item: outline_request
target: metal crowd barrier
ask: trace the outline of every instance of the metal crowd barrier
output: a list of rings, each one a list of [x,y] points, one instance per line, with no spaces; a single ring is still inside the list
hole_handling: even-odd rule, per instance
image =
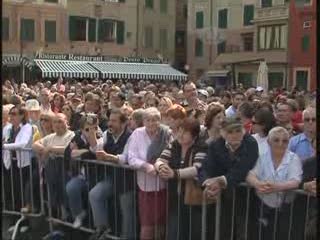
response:
[[[22,222],[31,217],[40,217],[44,215],[44,209],[43,188],[41,187],[40,176],[40,166],[36,158],[33,154],[32,149],[26,149],[8,150],[2,150],[2,157],[3,161],[1,165],[2,195],[2,214],[4,215],[21,217],[16,222],[13,229],[11,239],[15,240],[19,234],[19,229]],[[30,163],[25,166],[23,161],[26,160],[26,155],[32,156]],[[5,165],[4,160],[9,153],[9,165]],[[20,155],[19,159],[15,156]]]
[[[21,217],[17,223],[12,239],[15,239],[19,225],[26,217],[34,217],[46,215],[52,233],[56,224],[72,227],[74,220],[71,216],[66,189],[67,183],[74,177],[78,176],[86,182],[83,194],[83,207],[87,214],[82,226],[77,230],[89,233],[94,233],[95,229],[92,208],[90,204],[90,191],[101,181],[107,179],[111,187],[108,196],[103,197],[105,205],[108,201],[108,210],[105,214],[109,219],[110,232],[105,236],[111,239],[139,239],[140,233],[139,211],[138,207],[139,199],[139,194],[136,171],[127,165],[121,165],[93,160],[71,160],[72,165],[62,156],[56,156],[45,162],[45,189],[41,179],[34,174],[35,167],[32,163],[26,171],[19,169],[6,170],[2,163],[2,178],[3,214],[13,214]],[[315,198],[300,190],[292,191],[296,196],[286,207],[284,215],[282,209],[275,209],[273,225],[269,231],[271,237],[267,238],[262,234],[266,232],[265,227],[266,223],[262,211],[263,205],[259,206],[254,189],[242,183],[239,187],[222,192],[215,204],[207,204],[205,199],[200,207],[201,217],[199,222],[194,222],[193,216],[195,208],[190,206],[183,207],[183,198],[176,198],[174,204],[178,208],[174,214],[168,206],[173,204],[167,191],[166,196],[166,219],[165,226],[154,228],[154,239],[169,239],[169,229],[174,225],[176,229],[176,239],[199,239],[204,240],[251,239],[256,240],[269,239],[308,240],[307,236],[310,219],[310,215],[315,212]],[[8,201],[13,205],[17,192],[13,190],[16,179],[19,179],[18,191],[21,196],[21,206],[25,206],[26,200],[23,189],[29,190],[31,209],[30,213],[21,213],[20,208],[9,208]],[[199,224],[199,236],[193,237],[192,228],[195,224]],[[40,206],[38,210],[35,202],[37,189],[40,194]],[[279,238],[279,234],[284,227],[288,234],[283,238]],[[190,219],[184,219],[181,211],[189,211]],[[154,217],[156,218],[161,211],[156,203]],[[190,226],[187,233],[184,229],[180,229],[181,224],[186,224]],[[183,193],[182,186],[178,184],[178,196]],[[160,181],[156,176],[154,185],[159,187]],[[30,187],[24,188],[28,182],[32,183]],[[169,217],[174,215],[169,226]],[[170,186],[166,181],[165,190]],[[24,181],[27,175],[30,181]],[[145,180],[144,184],[151,184]],[[131,192],[128,183],[132,186]],[[171,224],[173,219],[176,224]],[[46,194],[47,200],[43,199]],[[128,196],[123,195],[129,192]],[[47,212],[45,207],[47,202]],[[158,196],[156,192],[156,200]]]

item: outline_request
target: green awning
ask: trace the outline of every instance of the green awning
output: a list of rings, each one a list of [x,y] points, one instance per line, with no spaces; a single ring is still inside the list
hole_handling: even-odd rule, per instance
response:
[[[31,70],[34,65],[34,61],[29,58],[25,56],[21,56],[17,54],[6,54],[2,55],[2,65],[5,66],[10,66],[23,64],[26,67]]]
[[[187,75],[175,69],[168,64],[138,63],[113,62],[112,62],[87,62],[96,69],[101,72],[101,78],[106,79],[136,79],[141,80],[139,79],[152,80],[187,80]]]

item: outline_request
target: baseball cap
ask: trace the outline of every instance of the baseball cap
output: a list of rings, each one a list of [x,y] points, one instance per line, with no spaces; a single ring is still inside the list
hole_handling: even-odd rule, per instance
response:
[[[227,130],[225,131],[229,131],[235,129],[242,128],[243,126],[240,118],[238,117],[229,117],[231,118],[227,118],[223,121],[222,125],[222,129]]]
[[[264,91],[263,87],[259,86],[256,88],[256,91],[261,92],[259,91]]]
[[[27,100],[25,104],[27,111],[40,111],[40,106],[39,102],[35,99],[31,99]]]

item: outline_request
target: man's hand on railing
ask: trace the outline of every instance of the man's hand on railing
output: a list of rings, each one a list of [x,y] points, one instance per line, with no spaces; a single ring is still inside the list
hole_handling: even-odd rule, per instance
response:
[[[317,187],[316,183],[317,184],[315,179],[312,181],[311,181],[304,183],[303,187],[304,191],[308,192],[309,193],[313,196],[316,196],[317,192]]]
[[[107,152],[103,151],[97,151],[96,154],[97,160],[104,161],[109,161],[117,163],[119,162],[119,158],[115,155],[109,154]]]
[[[144,163],[146,164],[143,164],[143,170],[148,174],[153,175],[157,175],[157,172],[154,166],[154,165],[148,163]]]

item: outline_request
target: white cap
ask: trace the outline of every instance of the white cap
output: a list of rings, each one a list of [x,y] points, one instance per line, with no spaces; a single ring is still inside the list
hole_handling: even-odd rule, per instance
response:
[[[259,86],[256,88],[256,91],[261,92],[259,91],[264,91],[263,87]]]
[[[25,104],[27,111],[40,111],[40,107],[39,102],[35,99],[31,99],[27,100]]]
[[[198,90],[198,93],[206,97],[210,96],[209,95],[209,93],[205,90],[202,89]]]

